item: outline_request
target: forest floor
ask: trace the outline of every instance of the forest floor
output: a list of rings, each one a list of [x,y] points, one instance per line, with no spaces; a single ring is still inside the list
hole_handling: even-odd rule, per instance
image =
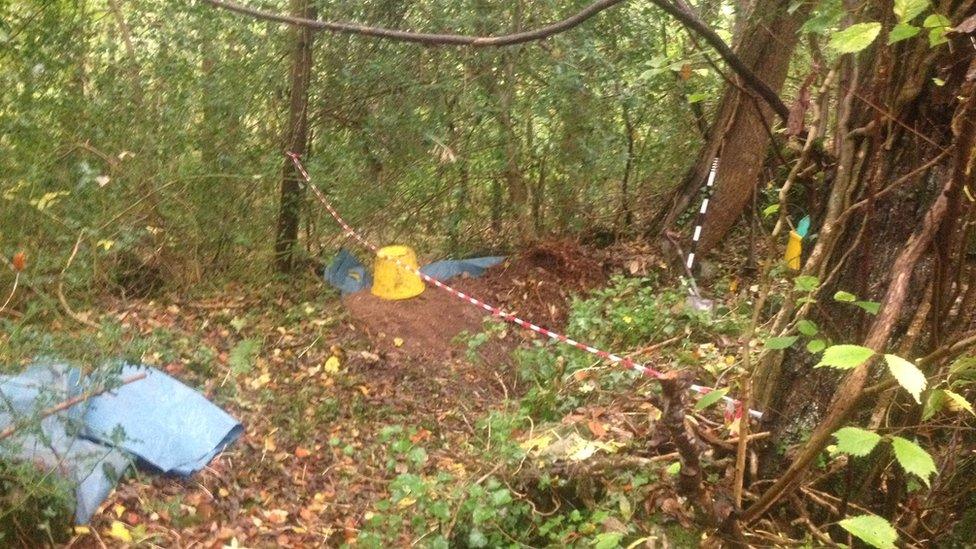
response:
[[[517,445],[523,449],[550,445],[552,434],[541,440],[536,427],[505,423],[526,389],[517,376],[510,352],[529,338],[497,324],[482,333],[482,315],[474,308],[432,287],[417,299],[388,303],[362,292],[341,299],[316,279],[294,286],[270,287],[256,294],[234,286],[200,299],[131,300],[108,307],[103,317],[116,321],[127,338],[139,339],[145,360],[197,388],[245,425],[245,435],[190,481],[139,473],[122,481],[88,528],[79,529],[70,544],[76,547],[98,547],[126,541],[165,547],[301,547],[355,542],[370,517],[382,512],[384,499],[403,516],[456,515],[462,499],[432,502],[392,495],[391,483],[412,473],[419,478],[437,477],[464,490],[499,475],[501,447]],[[457,280],[458,287],[557,329],[565,323],[571,295],[604,283],[606,265],[569,242],[537,247],[489,271],[484,278]],[[596,439],[602,447],[649,435],[646,405],[637,395],[621,396],[630,400],[629,412],[615,411],[605,406],[580,407],[556,422],[573,432],[572,442]],[[687,515],[666,488],[644,505],[662,505],[676,524],[687,524]],[[384,539],[388,545],[423,545],[423,535],[411,538],[400,531],[398,539]],[[650,258],[638,252],[622,268],[643,269]],[[454,521],[440,521],[440,534],[449,540]],[[420,508],[447,503],[446,511]]]

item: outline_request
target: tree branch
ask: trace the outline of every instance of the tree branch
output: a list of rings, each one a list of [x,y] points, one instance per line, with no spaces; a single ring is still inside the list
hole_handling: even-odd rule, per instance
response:
[[[117,385],[105,386],[82,393],[43,410],[39,413],[36,419],[39,421],[48,417],[94,397],[128,384],[146,378],[148,374],[143,372],[121,379]],[[0,440],[4,440],[14,434],[18,429],[22,428],[26,424],[13,422],[12,424],[0,432]]]
[[[761,97],[785,123],[789,117],[789,110],[777,93],[767,86],[735,53],[726,43],[681,0],[670,1],[666,0],[651,0],[651,2],[676,19],[686,27],[702,37],[723,59],[729,66],[743,81],[745,85]]]
[[[514,45],[544,39],[575,27],[601,12],[626,0],[598,0],[576,13],[564,19],[536,29],[498,36],[473,36],[452,34],[423,33],[368,26],[356,23],[315,20],[276,14],[242,5],[228,0],[203,0],[213,6],[255,18],[338,33],[353,34],[435,46],[497,47]]]
[[[337,33],[353,34],[436,46],[501,47],[541,40],[572,29],[601,12],[626,0],[598,0],[576,13],[564,19],[536,29],[498,36],[478,36],[414,32],[369,26],[350,22],[326,21],[282,15],[242,5],[230,0],[202,0],[212,6],[259,19]],[[768,87],[732,50],[726,43],[681,0],[677,0],[673,3],[667,0],[650,0],[655,4],[705,40],[742,79],[744,84],[762,98],[785,123],[789,119],[789,110],[775,91]]]

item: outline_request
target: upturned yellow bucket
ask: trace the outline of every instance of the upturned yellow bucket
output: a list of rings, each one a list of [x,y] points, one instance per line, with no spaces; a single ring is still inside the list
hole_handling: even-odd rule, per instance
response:
[[[397,262],[417,270],[418,266],[415,252],[410,247],[399,245],[382,247],[377,253],[374,268],[374,278],[371,293],[383,299],[390,300],[398,300],[411,298],[420,295],[425,289],[425,284],[417,274],[402,267]]]
[[[795,231],[790,231],[789,236],[784,255],[784,259],[789,269],[794,270],[799,270],[801,267],[802,243],[802,237]]]

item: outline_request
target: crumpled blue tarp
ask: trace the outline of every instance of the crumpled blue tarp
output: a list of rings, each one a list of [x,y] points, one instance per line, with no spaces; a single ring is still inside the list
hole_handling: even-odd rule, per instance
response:
[[[134,458],[157,471],[186,477],[198,472],[217,454],[242,435],[243,428],[237,421],[197,392],[164,373],[151,367],[125,365],[119,375],[123,379],[146,371],[146,377],[97,396],[43,419],[40,431],[24,429],[0,444],[0,456],[29,461],[60,472],[75,486],[76,498],[75,521],[79,524],[87,523]],[[78,395],[91,388],[92,382],[81,378],[79,370],[63,364],[34,365],[18,376],[0,376],[0,430],[23,417],[32,417],[42,410]]]
[[[324,274],[327,281],[344,295],[370,288],[372,284],[372,279],[366,267],[348,251],[343,248],[326,268]],[[463,274],[473,277],[480,277],[486,269],[500,263],[505,260],[506,256],[488,256],[458,260],[442,260],[431,263],[420,268],[421,272],[438,280],[444,281]]]

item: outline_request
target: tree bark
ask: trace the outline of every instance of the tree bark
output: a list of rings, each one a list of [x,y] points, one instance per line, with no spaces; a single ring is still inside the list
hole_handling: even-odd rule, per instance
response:
[[[284,144],[286,151],[302,155],[306,154],[308,137],[308,91],[311,74],[312,60],[313,31],[307,27],[297,27],[293,29],[294,39],[291,63],[289,117]],[[290,158],[286,158],[283,165],[279,209],[275,247],[275,267],[278,272],[286,273],[294,269],[294,250],[298,235],[300,208],[303,195],[300,176]],[[312,0],[291,0],[291,10],[295,17],[315,18],[315,8]]]
[[[707,139],[657,229],[667,229],[690,205],[704,181],[712,159],[721,152],[722,159],[716,179],[716,187],[699,246],[699,253],[706,252],[724,237],[749,203],[756,186],[770,140],[768,128],[774,121],[774,112],[769,105],[753,96],[738,76],[732,76],[725,88]],[[782,88],[797,41],[797,31],[807,15],[807,8],[803,7],[789,13],[790,2],[782,0],[758,0],[736,45],[735,54],[767,87],[777,93]]]

